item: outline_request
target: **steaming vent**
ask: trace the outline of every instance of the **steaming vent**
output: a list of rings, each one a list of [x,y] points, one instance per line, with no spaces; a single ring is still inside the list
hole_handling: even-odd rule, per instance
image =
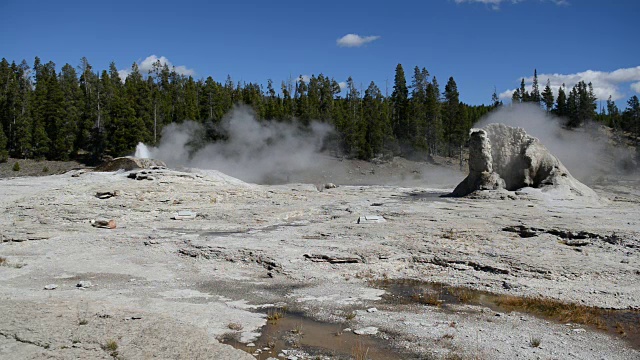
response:
[[[149,159],[150,157],[150,153],[148,148],[144,143],[140,142],[136,145],[136,149],[134,157],[144,159]]]

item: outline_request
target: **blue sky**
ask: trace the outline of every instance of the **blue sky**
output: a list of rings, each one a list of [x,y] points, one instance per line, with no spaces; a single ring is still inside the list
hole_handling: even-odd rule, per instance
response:
[[[31,65],[35,56],[56,62],[58,71],[66,62],[77,66],[81,57],[86,56],[95,69],[106,69],[112,60],[122,70],[129,69],[134,61],[144,65],[156,57],[168,61],[180,71],[198,78],[209,76],[223,82],[228,74],[236,81],[265,83],[271,77],[276,85],[290,77],[323,73],[341,82],[350,76],[365,89],[372,80],[385,92],[386,83],[391,94],[395,67],[399,62],[404,66],[408,83],[414,66],[425,67],[438,78],[442,90],[450,75],[457,81],[462,101],[473,104],[489,103],[494,87],[506,97],[519,83],[520,78],[531,77],[537,67],[542,86],[549,77],[555,88],[564,81],[569,86],[582,79],[593,82],[599,99],[604,100],[611,94],[622,108],[629,96],[640,93],[640,53],[638,23],[640,16],[640,0],[515,0],[339,1],[172,1],[62,1],[0,0],[0,56],[18,62],[25,58]]]

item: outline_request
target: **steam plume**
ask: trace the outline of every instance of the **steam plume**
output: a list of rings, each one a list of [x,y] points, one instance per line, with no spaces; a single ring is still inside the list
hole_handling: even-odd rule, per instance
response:
[[[228,114],[216,128],[216,132],[224,134],[227,139],[207,144],[202,144],[203,134],[207,129],[199,123],[188,121],[180,124],[174,123],[164,128],[159,146],[149,150],[150,156],[163,161],[172,167],[192,167],[206,169],[215,169],[248,182],[265,183],[286,181],[289,174],[305,171],[310,168],[317,168],[323,160],[319,153],[326,135],[333,131],[330,125],[319,123],[312,123],[309,129],[303,129],[290,123],[278,122],[258,122],[249,107],[237,107]]]

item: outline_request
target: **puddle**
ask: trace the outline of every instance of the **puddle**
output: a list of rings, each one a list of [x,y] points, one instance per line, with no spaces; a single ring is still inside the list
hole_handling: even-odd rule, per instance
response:
[[[382,298],[392,304],[408,305],[417,303],[432,306],[438,306],[445,311],[449,311],[449,305],[463,304],[487,307],[496,312],[507,313],[513,311],[532,315],[542,319],[553,321],[563,324],[569,323],[578,324],[600,331],[604,331],[613,336],[625,340],[635,349],[640,349],[640,311],[634,310],[610,310],[565,303],[549,299],[533,299],[493,293],[461,287],[450,286],[439,283],[430,283],[413,280],[402,280],[396,281],[382,280],[372,282],[373,286],[388,291]]]
[[[276,321],[269,321],[261,330],[262,334],[254,343],[256,347],[249,347],[233,338],[222,339],[224,343],[252,354],[258,349],[262,350],[255,359],[266,359],[270,357],[276,358],[284,350],[300,350],[309,354],[312,358],[316,356],[320,358],[329,357],[333,359],[351,359],[365,353],[367,359],[381,360],[386,359],[400,359],[405,358],[400,353],[392,351],[385,341],[373,336],[361,335],[343,331],[348,326],[344,324],[335,324],[316,321],[296,312],[286,312],[284,316]]]

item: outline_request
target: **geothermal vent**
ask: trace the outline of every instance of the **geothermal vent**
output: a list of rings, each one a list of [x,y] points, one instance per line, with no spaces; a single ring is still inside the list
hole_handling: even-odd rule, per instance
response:
[[[121,157],[110,160],[106,162],[95,168],[95,171],[104,172],[108,172],[120,170],[130,171],[136,169],[149,169],[155,167],[166,167],[165,163],[159,160],[152,159],[127,156],[128,157]]]
[[[561,188],[576,195],[585,196],[596,196],[591,189],[574,178],[559,160],[546,149],[537,138],[530,136],[521,128],[510,127],[503,124],[491,124],[482,129],[472,129],[470,135],[469,175],[457,186],[451,196],[465,196],[477,190],[495,190],[504,189],[512,191],[525,187],[542,188],[548,187]]]

